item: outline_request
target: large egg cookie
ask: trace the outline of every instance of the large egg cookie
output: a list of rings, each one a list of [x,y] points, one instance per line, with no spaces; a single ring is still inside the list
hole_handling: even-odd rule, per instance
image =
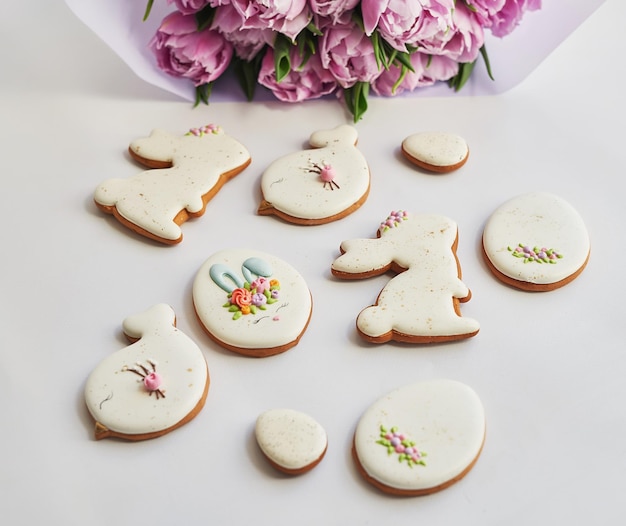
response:
[[[357,317],[356,324],[359,335],[371,343],[384,343],[392,340],[411,343],[437,343],[468,338],[478,334],[480,324],[474,319],[462,317],[459,304],[471,299],[471,292],[461,279],[461,268],[456,255],[458,240],[457,224],[449,217],[432,214],[414,214],[400,210],[391,212],[379,226],[376,239],[353,239],[342,242],[340,246],[341,255],[332,263],[331,270],[334,276],[344,279],[361,279],[383,274],[390,270],[397,273],[380,292],[375,304],[362,310]]]
[[[285,473],[296,475],[309,471],[321,461],[325,454],[328,442],[325,430],[319,423],[307,414],[289,409],[273,409],[262,413],[257,419],[255,427],[255,437],[261,450],[272,466]]]
[[[414,496],[432,493],[448,487],[465,476],[475,464],[482,450],[485,436],[485,416],[482,404],[477,394],[467,386],[454,380],[433,380],[402,387],[382,397],[367,409],[360,419],[355,431],[353,445],[353,456],[360,474],[369,482],[384,492],[407,496]]]
[[[314,148],[289,154],[274,161],[263,173],[261,183],[263,199],[258,209],[260,215],[275,215],[289,222],[304,225],[315,225],[338,220],[353,212],[363,204],[368,196],[370,184],[370,173],[366,159],[356,147],[358,135],[354,127],[343,125],[331,130],[317,131],[310,136],[310,145]]]
[[[590,243],[587,229],[579,213],[567,202],[558,196],[542,192],[533,192],[516,197],[501,205],[488,219],[482,237],[483,250],[486,263],[495,276],[505,283],[520,289],[532,291],[549,291],[565,285],[578,276],[586,266],[590,252]]]
[[[147,137],[135,140],[129,146],[129,154],[141,164],[149,168],[127,179],[109,179],[100,184],[94,195],[95,204],[105,212],[111,214],[125,226],[146,237],[170,245],[180,243],[183,237],[181,225],[190,218],[203,215],[207,204],[227,181],[242,171],[251,161],[250,154],[244,146],[215,125],[208,125],[201,128],[194,128],[184,135],[180,136],[156,129]]]
[[[312,298],[306,282],[296,269],[277,257],[254,250],[242,249],[232,249],[218,252],[210,257],[199,269],[193,284],[193,301],[198,318],[210,337],[226,349],[249,356],[264,357],[284,352],[298,343],[308,324],[312,309]]]
[[[200,349],[193,341],[175,326],[175,314],[169,305],[158,304],[145,312],[125,319],[123,323],[124,333],[133,343],[104,359],[91,373],[86,383],[84,394],[87,407],[96,422],[96,438],[115,437],[136,441],[160,436],[181,426],[195,417],[204,405],[209,387],[209,376],[206,362]]]
[[[465,164],[469,156],[469,148],[465,139],[456,134],[445,132],[422,132],[408,136],[403,140],[401,150],[404,156],[414,164],[426,170],[439,173],[447,173],[456,170]]]

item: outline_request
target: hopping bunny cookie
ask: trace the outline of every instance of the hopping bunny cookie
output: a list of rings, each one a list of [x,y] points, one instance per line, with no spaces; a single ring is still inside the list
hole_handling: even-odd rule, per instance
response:
[[[110,179],[103,182],[97,189],[94,196],[95,203],[101,210],[116,217],[123,225],[140,234],[165,244],[178,244],[182,239],[181,225],[191,217],[198,217],[204,214],[207,203],[227,181],[247,167],[251,161],[250,154],[242,144],[223,132],[219,126],[210,125],[192,130],[183,136],[177,136],[161,130],[154,130],[149,137],[138,139],[130,144],[129,151],[132,157],[142,164],[150,168],[128,179]]]
[[[391,340],[414,343],[427,343],[449,341],[472,337],[479,332],[479,323],[472,319],[460,317],[459,303],[468,301],[471,296],[470,290],[461,280],[461,271],[456,255],[458,239],[456,223],[447,217],[436,215],[413,215],[403,211],[394,212],[379,226],[377,239],[356,239],[344,241],[340,248],[342,255],[333,262],[331,270],[334,276],[345,279],[357,279],[380,275],[390,270],[398,273],[380,292],[375,305],[365,308],[357,317],[357,330],[364,339],[374,343],[383,343]]]
[[[186,424],[198,414],[204,405],[210,382],[207,364],[199,347],[187,336],[175,327],[175,314],[169,305],[158,304],[145,312],[125,319],[123,323],[124,333],[133,343],[104,359],[91,373],[86,383],[84,394],[87,407],[96,422],[95,433],[96,439],[115,437],[134,441],[155,438]]]
[[[343,125],[334,129],[315,132],[310,137],[310,145],[314,148],[289,154],[275,161],[267,168],[262,177],[261,184],[263,199],[258,209],[260,215],[275,215],[287,221],[302,225],[314,225],[326,223],[340,219],[353,212],[365,202],[369,193],[370,181],[370,174],[367,162],[356,146],[358,135],[354,127]]]

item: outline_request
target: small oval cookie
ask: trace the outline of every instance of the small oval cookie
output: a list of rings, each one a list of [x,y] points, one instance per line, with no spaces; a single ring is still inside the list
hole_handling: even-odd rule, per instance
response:
[[[327,449],[327,435],[324,429],[318,422],[308,415],[291,409],[274,409],[265,412],[258,417],[255,428],[255,437],[261,450],[270,463],[277,469],[285,473],[296,475],[309,471],[317,465],[323,458]]]
[[[534,192],[515,197],[502,205],[491,215],[487,222],[482,236],[483,252],[486,263],[495,276],[506,284],[523,290],[534,291],[549,291],[563,286],[575,279],[585,269],[590,253],[590,242],[587,229],[582,218],[570,204],[558,196],[543,192]]]
[[[443,132],[422,132],[408,136],[402,143],[402,152],[409,161],[426,170],[439,173],[447,173],[455,170],[464,165],[469,156],[469,148],[465,140],[457,134]]]
[[[360,474],[370,483],[385,492],[398,495],[413,496],[428,494],[444,489],[461,479],[471,470],[481,453],[485,436],[485,416],[482,404],[478,396],[471,388],[457,381],[441,379],[417,383],[400,388],[382,397],[368,408],[360,419],[355,431],[353,443],[353,456]]]
[[[365,202],[369,193],[370,183],[370,174],[368,164],[364,156],[356,147],[358,136],[356,129],[346,124],[333,129],[317,131],[312,134],[309,141],[312,148],[288,154],[271,163],[262,175],[261,184],[263,199],[257,211],[261,215],[275,215],[289,222],[302,225],[316,225],[338,220],[355,211]]]
[[[262,252],[246,249],[230,249],[214,253],[199,269],[193,284],[193,302],[199,320],[211,338],[226,349],[248,356],[265,357],[284,352],[297,344],[308,325],[312,310],[311,294],[304,279],[295,268],[279,258]]]
[[[105,358],[91,373],[86,383],[84,394],[87,407],[96,422],[96,439],[115,437],[135,441],[158,437],[183,425],[195,417],[203,407],[208,393],[209,379],[207,364],[199,347],[187,336],[175,326],[175,314],[169,305],[158,304],[145,312],[125,319],[123,323],[124,332],[132,344]]]

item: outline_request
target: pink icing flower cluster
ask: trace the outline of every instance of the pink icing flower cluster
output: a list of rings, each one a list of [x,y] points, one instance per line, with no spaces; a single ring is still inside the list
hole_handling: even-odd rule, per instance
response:
[[[213,124],[209,124],[199,128],[193,128],[188,131],[185,135],[191,135],[199,137],[206,135],[212,134],[216,135],[224,133],[223,132],[222,128],[218,125]]]
[[[549,249],[545,247],[532,247],[520,243],[515,248],[507,247],[514,257],[520,258],[524,260],[524,263],[532,262],[541,263],[548,263],[553,264],[557,263],[557,260],[563,258],[563,256],[553,249]]]
[[[408,219],[408,212],[400,210],[390,212],[389,216],[380,224],[379,228],[379,232],[384,232],[390,229],[396,227],[403,221]]]
[[[266,306],[276,302],[279,296],[280,284],[278,280],[274,279],[270,280],[264,277],[259,277],[250,283],[245,282],[243,287],[235,288],[228,296],[228,302],[222,306],[233,312],[233,320],[239,319],[242,315],[257,314],[258,310],[266,310]]]
[[[409,467],[416,465],[426,466],[426,462],[422,459],[427,456],[425,452],[421,452],[415,447],[415,443],[408,438],[404,433],[399,432],[397,427],[393,427],[388,431],[382,424],[380,427],[380,438],[375,442],[387,448],[388,455],[397,454],[399,462],[406,462]]]
[[[366,110],[369,87],[378,95],[391,96],[444,80],[458,90],[468,78],[479,55],[485,57],[484,36],[486,29],[499,38],[509,34],[520,22],[525,12],[541,9],[541,0],[416,0],[408,2],[397,0],[166,0],[176,8],[162,22],[150,44],[160,69],[172,76],[189,78],[197,88],[198,99],[207,102],[212,83],[221,76],[232,62],[246,93],[252,99],[255,86],[259,84],[270,90],[280,101],[297,102],[334,93],[342,95],[356,122]],[[153,0],[149,0],[148,13]]]

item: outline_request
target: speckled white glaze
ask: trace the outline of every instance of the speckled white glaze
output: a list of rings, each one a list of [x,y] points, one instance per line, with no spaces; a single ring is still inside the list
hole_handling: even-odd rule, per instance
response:
[[[405,151],[412,157],[423,163],[437,167],[444,167],[456,165],[466,159],[469,153],[469,149],[465,139],[456,134],[444,132],[423,132],[411,135],[404,139],[402,146]]]
[[[445,379],[438,379],[405,386],[386,394],[370,406],[361,417],[355,430],[354,447],[359,463],[367,475],[384,486],[406,491],[426,491],[433,490],[461,476],[473,463],[481,451],[485,435],[485,416],[482,404],[477,394],[469,387],[459,382]],[[409,466],[406,461],[399,461],[398,453],[391,452],[379,442],[381,438],[381,425],[387,430],[395,428],[409,439],[421,453],[424,464]]]
[[[316,420],[304,413],[289,409],[272,409],[261,414],[257,419],[255,427],[255,437],[263,453],[274,463],[287,470],[302,470],[318,461],[325,453],[327,446],[327,435],[324,429]]]
[[[125,319],[123,325],[124,331],[131,339],[139,338],[136,342],[112,354],[100,362],[90,375],[86,383],[84,393],[87,408],[98,424],[113,432],[128,435],[157,433],[175,425],[192,412],[203,397],[209,380],[206,361],[199,347],[187,336],[174,326],[175,314],[169,305],[159,304],[145,312]],[[163,378],[162,391],[165,397],[158,397],[145,388],[141,378],[128,370],[139,363],[149,368],[149,361],[155,362],[158,373]]]
[[[590,251],[590,241],[587,229],[581,216],[570,204],[560,197],[546,192],[533,192],[518,196],[506,202],[494,211],[487,221],[483,234],[483,245],[486,256],[496,269],[504,275],[517,281],[535,284],[555,284],[576,273],[586,264]],[[553,264],[547,263],[525,262],[523,258],[514,257],[511,252],[520,242],[531,247],[537,246],[556,250],[562,257]]]
[[[205,204],[202,198],[221,183],[223,175],[246,166],[250,161],[250,155],[244,146],[227,134],[219,133],[208,133],[201,136],[190,135],[178,136],[156,128],[148,137],[139,139],[131,143],[130,148],[136,155],[144,159],[173,164],[170,168],[149,169],[126,179],[115,178],[104,181],[96,190],[94,197],[97,204],[106,207],[114,207],[123,219],[158,238],[173,241],[182,238],[181,228],[173,219],[184,209],[191,215],[200,215],[204,210]]]
[[[362,153],[356,148],[357,132],[352,126],[343,125],[331,130],[314,132],[310,138],[310,143],[313,148],[289,154],[274,161],[263,173],[261,186],[264,202],[261,207],[278,211],[288,220],[312,220],[321,222],[360,206],[360,202],[364,200],[369,192],[370,176],[368,164]],[[335,181],[340,188],[335,188],[324,184],[319,174],[311,170],[316,164],[320,166],[326,164],[331,164],[336,175]]]

